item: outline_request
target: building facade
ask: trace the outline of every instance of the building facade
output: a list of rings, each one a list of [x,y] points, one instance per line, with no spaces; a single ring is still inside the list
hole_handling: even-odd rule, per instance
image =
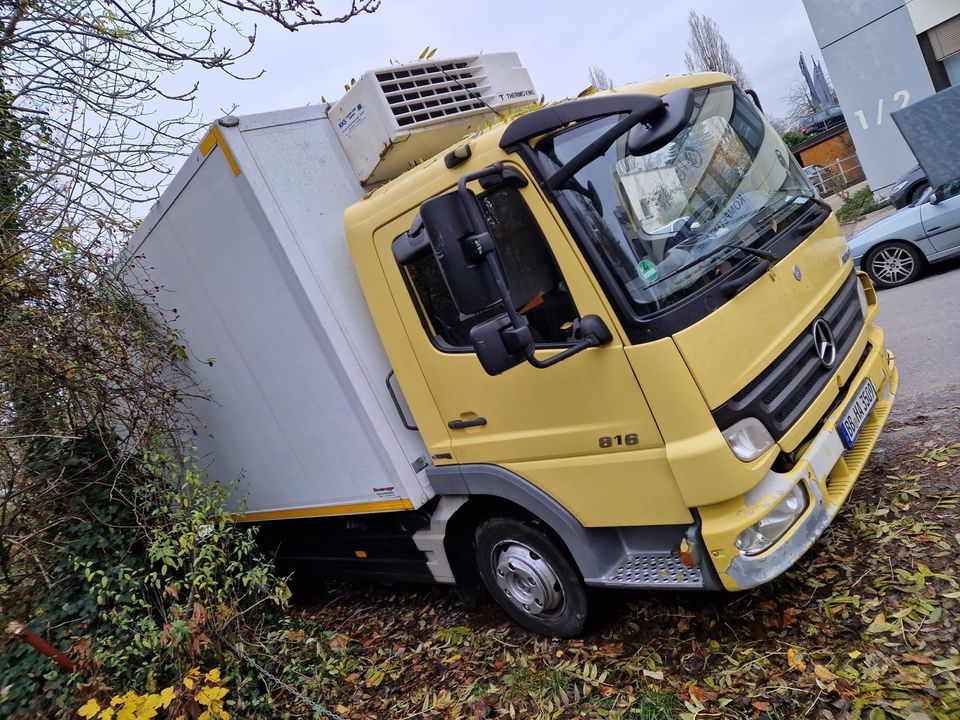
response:
[[[951,85],[960,84],[960,0],[804,0],[804,4],[863,168],[872,189],[883,195],[901,175],[917,164],[914,157],[889,114]]]

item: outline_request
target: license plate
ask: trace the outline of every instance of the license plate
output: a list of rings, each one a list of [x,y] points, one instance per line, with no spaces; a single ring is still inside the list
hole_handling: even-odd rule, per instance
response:
[[[877,401],[877,393],[870,379],[865,379],[858,389],[854,397],[841,416],[837,428],[843,442],[848,449],[852,447]]]

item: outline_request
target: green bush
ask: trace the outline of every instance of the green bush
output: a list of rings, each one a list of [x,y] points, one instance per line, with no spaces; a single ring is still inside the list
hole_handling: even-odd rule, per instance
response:
[[[869,187],[864,187],[859,190],[845,202],[837,212],[837,217],[840,222],[848,222],[881,208],[888,204],[888,202],[877,202],[872,191]]]
[[[0,658],[0,717],[49,717],[76,707],[82,695],[102,697],[131,688],[153,689],[177,683],[193,667],[221,667],[228,687],[241,689],[236,701],[248,709],[271,701],[236,650],[247,646],[256,655],[270,633],[289,624],[281,612],[289,595],[286,584],[274,575],[270,563],[258,554],[254,529],[236,526],[227,507],[229,492],[224,486],[207,482],[197,467],[157,450],[118,466],[110,460],[116,451],[90,440],[52,444],[44,461],[34,465],[34,472],[62,471],[63,467],[80,466],[86,470],[70,480],[78,486],[74,521],[63,525],[58,539],[62,550],[49,578],[21,590],[22,600],[39,599],[22,620],[61,649],[70,650],[79,671],[74,678],[61,671],[51,660],[25,644],[11,645]],[[56,593],[43,593],[45,582],[55,583]],[[125,467],[121,478],[114,468]],[[86,689],[76,694],[81,681]]]

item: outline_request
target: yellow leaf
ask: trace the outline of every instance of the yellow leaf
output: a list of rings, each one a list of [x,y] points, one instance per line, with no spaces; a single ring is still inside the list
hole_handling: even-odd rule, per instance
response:
[[[168,687],[163,689],[160,693],[160,704],[162,708],[166,709],[171,703],[175,693],[173,687]]]
[[[825,681],[830,681],[838,679],[838,676],[824,666],[818,664],[814,664],[813,668],[816,676]]]
[[[847,654],[852,659],[856,659],[860,657],[862,653],[858,650],[854,650]]]
[[[802,659],[802,655],[793,648],[789,648],[787,654],[787,660],[789,668],[802,672],[806,670],[806,664]]]
[[[115,713],[114,709],[109,707],[103,709],[98,716],[97,715],[98,720],[113,720]]]
[[[204,706],[208,706],[219,701],[227,694],[227,688],[207,687],[203,687],[198,693],[196,697],[197,702]]]
[[[183,684],[187,689],[192,690],[195,684],[193,679],[188,676],[183,679]]]
[[[78,715],[83,718],[94,718],[101,709],[100,706],[96,700],[91,698],[78,710]]]
[[[212,683],[219,683],[221,680],[221,673],[219,668],[212,668],[205,676],[206,681]]]

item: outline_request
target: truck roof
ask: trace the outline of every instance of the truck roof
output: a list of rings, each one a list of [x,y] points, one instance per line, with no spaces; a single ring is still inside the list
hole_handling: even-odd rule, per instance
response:
[[[513,117],[464,138],[436,154],[405,173],[368,193],[365,197],[346,211],[346,223],[349,228],[353,224],[350,218],[360,215],[365,219],[387,213],[383,220],[387,221],[411,208],[410,198],[418,196],[431,197],[424,194],[424,188],[435,186],[435,182],[442,179],[451,185],[463,172],[463,167],[458,167],[451,171],[443,164],[443,158],[449,151],[466,143],[471,146],[472,158],[482,158],[494,153],[503,153],[499,148],[499,141]],[[592,94],[591,97],[622,93],[663,95],[681,88],[699,88],[736,82],[734,78],[724,73],[708,72],[665,77],[628,84],[621,87]],[[569,98],[559,102],[575,102],[580,98]]]

